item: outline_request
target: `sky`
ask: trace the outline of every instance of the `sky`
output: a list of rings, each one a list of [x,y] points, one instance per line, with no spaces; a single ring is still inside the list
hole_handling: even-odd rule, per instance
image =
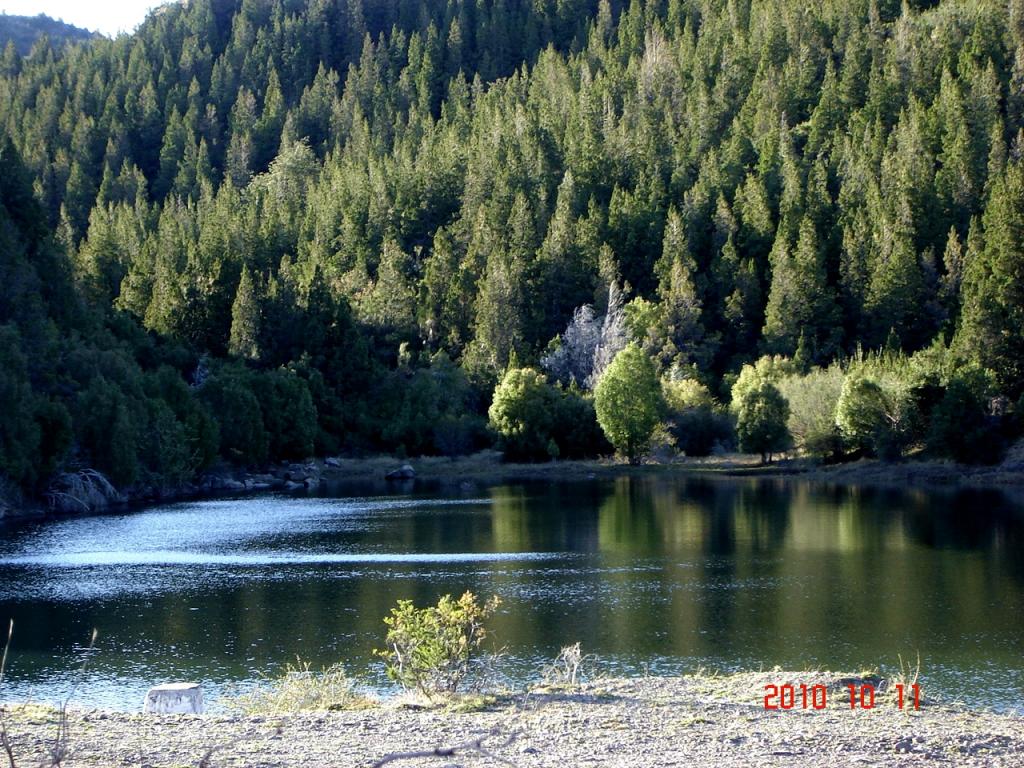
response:
[[[148,10],[164,3],[167,0],[0,0],[0,11],[12,15],[23,15],[34,16],[41,13],[80,27],[112,36],[120,32],[131,32],[145,17]]]

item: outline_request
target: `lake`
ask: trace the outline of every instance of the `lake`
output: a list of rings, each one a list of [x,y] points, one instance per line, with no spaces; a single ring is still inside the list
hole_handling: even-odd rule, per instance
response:
[[[73,701],[79,705],[137,710],[147,687],[166,680],[202,681],[209,701],[301,657],[319,666],[342,661],[350,673],[386,691],[382,667],[371,651],[383,644],[384,617],[399,597],[425,604],[445,593],[497,594],[504,602],[492,630],[506,654],[502,669],[514,683],[530,679],[563,646],[580,640],[601,672],[628,675],[686,672],[697,668],[890,669],[920,653],[924,694],[1002,709],[1020,707],[1024,696],[1024,510],[996,492],[925,493],[838,489],[775,479],[738,480],[649,475],[590,481],[463,485],[454,491],[417,486],[404,494],[378,486],[333,488],[331,495],[254,497],[171,504],[129,513],[23,523],[0,528],[0,622],[16,621],[2,700],[56,701],[70,694],[85,656],[90,656]],[[99,630],[96,648],[87,650],[92,628]]]

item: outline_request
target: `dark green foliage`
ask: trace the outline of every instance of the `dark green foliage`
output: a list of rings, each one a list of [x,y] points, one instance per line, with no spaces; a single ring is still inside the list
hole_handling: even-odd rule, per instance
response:
[[[389,387],[384,390],[378,410],[380,445],[384,449],[400,446],[406,455],[464,455],[482,447],[487,443],[485,420],[475,412],[476,395],[464,371],[453,364],[442,351],[432,358],[430,366],[415,371],[401,370],[389,377]]]
[[[0,326],[0,472],[19,485],[31,486],[37,478],[35,465],[38,457],[42,437],[40,425],[34,417],[35,399],[28,379],[26,360],[21,351],[20,337],[16,329],[10,326]]]
[[[984,248],[967,265],[964,277],[963,313],[957,343],[964,353],[995,371],[1004,390],[1011,395],[1018,395],[1024,388],[1024,334],[1020,331],[1024,325],[1024,169],[1019,161],[1011,163],[1004,176],[994,186],[989,205],[983,218]]]
[[[792,357],[793,377],[866,349],[914,352],[954,334],[956,355],[994,372],[999,392],[1015,398],[1024,390],[1024,181],[1018,135],[1024,110],[1020,84],[1018,4],[955,0],[916,3],[767,0],[744,2],[529,3],[524,0],[254,2],[200,0],[166,6],[131,36],[58,46],[41,39],[27,57],[8,47],[0,60],[0,325],[4,327],[2,397],[30,405],[0,417],[3,473],[26,491],[42,491],[55,473],[80,465],[105,467],[123,482],[177,481],[221,458],[248,463],[326,452],[375,450],[454,454],[482,447],[486,402],[503,372],[552,359],[552,338],[572,321],[590,370],[601,370],[632,337],[654,361],[655,374],[726,383],[763,351]],[[861,450],[895,454],[924,440],[952,379],[846,368],[881,388],[898,423],[872,437],[850,437]],[[541,422],[522,450],[533,458],[607,451],[593,434],[587,397],[545,384]],[[836,453],[827,402],[805,386],[790,418],[801,451]],[[676,413],[675,439],[689,453],[705,451],[716,428],[713,407]],[[125,442],[112,451],[77,405],[88,392]],[[196,377],[200,359],[214,378]]]
[[[1006,429],[1000,417],[988,414],[988,400],[966,381],[954,380],[948,386],[942,399],[934,409],[931,416],[927,444],[932,451],[960,462],[989,464],[996,463],[1002,458],[1006,443]]]
[[[733,442],[734,433],[731,419],[713,397],[707,387],[691,379],[662,382],[666,407],[666,428],[674,440],[676,449],[687,456],[709,456],[717,445],[725,446]]]
[[[268,439],[268,456],[272,461],[306,459],[313,454],[317,427],[317,416],[308,386],[304,380],[287,370],[276,370],[250,376],[250,386],[258,401]]]
[[[593,399],[586,396],[573,385],[561,392],[561,396],[556,409],[554,439],[559,449],[559,456],[566,459],[581,459],[610,454],[613,448],[607,440],[598,423]]]
[[[75,406],[75,413],[80,414],[76,424],[76,438],[83,451],[91,458],[91,466],[108,476],[115,485],[128,486],[140,479],[141,469],[138,454],[139,444],[146,413],[141,414],[118,384],[98,374],[78,397]]]
[[[264,424],[263,414],[259,401],[248,384],[248,377],[235,371],[225,371],[210,378],[200,388],[199,395],[216,417],[219,427],[220,444],[219,451],[226,458],[244,465],[254,465],[264,463],[269,456],[269,437]]]

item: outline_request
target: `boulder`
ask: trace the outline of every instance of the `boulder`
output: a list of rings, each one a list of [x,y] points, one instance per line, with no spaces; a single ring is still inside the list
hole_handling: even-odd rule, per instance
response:
[[[324,461],[325,466],[335,468],[339,468],[343,465],[341,459],[334,457],[326,457]]]
[[[406,464],[398,468],[389,472],[384,476],[388,480],[408,480],[413,479],[417,476],[414,469],[410,464]]]
[[[201,685],[194,683],[168,683],[151,688],[146,695],[143,708],[143,713],[152,714],[202,714],[204,710],[204,705]]]

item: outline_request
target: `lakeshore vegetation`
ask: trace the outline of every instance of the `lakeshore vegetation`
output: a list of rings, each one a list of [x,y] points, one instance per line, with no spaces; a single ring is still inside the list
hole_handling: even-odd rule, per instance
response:
[[[54,45],[43,37],[25,55],[11,42],[0,56],[0,469],[6,498],[61,496],[104,477],[119,489],[182,483],[219,462],[253,465],[338,453],[462,454],[495,444],[517,459],[709,452],[718,444],[771,457],[786,449],[837,460],[857,454],[896,458],[918,450],[963,461],[995,461],[1017,432],[1024,387],[1024,0],[543,0],[196,0],[157,8],[134,34]]]

